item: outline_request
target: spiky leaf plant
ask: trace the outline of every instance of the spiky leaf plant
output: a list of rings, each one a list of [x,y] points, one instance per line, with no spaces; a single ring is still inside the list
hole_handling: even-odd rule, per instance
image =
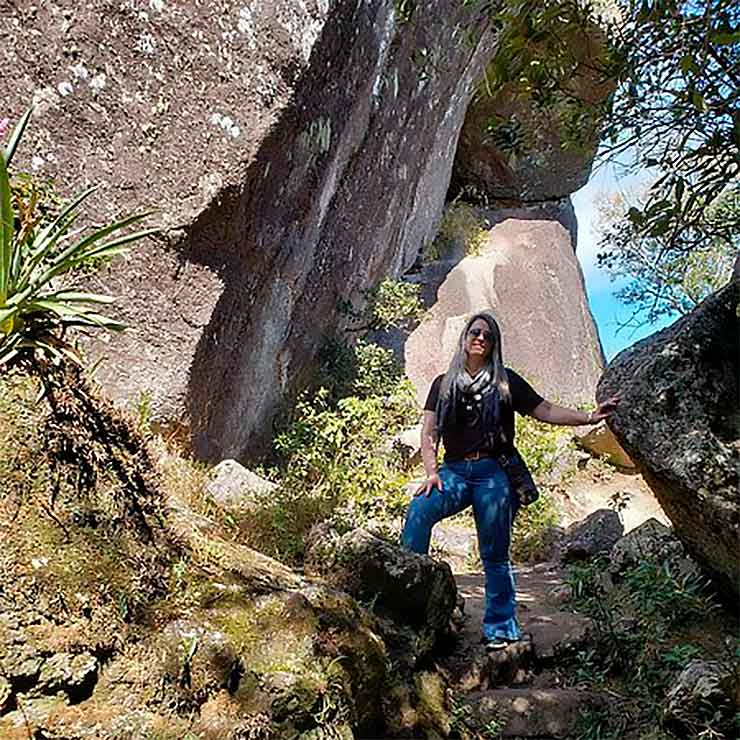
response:
[[[125,233],[127,228],[143,220],[148,214],[133,215],[100,228],[81,232],[73,227],[79,216],[83,204],[96,188],[91,188],[81,193],[47,223],[40,219],[33,198],[22,208],[15,206],[8,168],[29,120],[30,109],[18,122],[4,150],[0,150],[0,369],[14,360],[30,357],[39,352],[52,360],[60,360],[66,357],[79,364],[81,360],[65,337],[66,330],[74,327],[99,328],[117,332],[125,328],[122,324],[100,312],[100,308],[115,301],[109,296],[75,290],[70,285],[69,277],[75,270],[122,253],[132,243],[156,232],[154,228]]]
[[[30,118],[30,110],[19,120],[4,150],[0,146],[0,375],[13,367],[39,381],[50,412],[43,422],[44,452],[53,465],[58,481],[74,486],[81,497],[96,497],[105,477],[113,475],[119,485],[113,486],[113,500],[119,508],[118,516],[143,542],[167,541],[162,528],[162,499],[154,458],[147,441],[127,415],[102,396],[94,382],[85,373],[80,356],[66,333],[71,328],[98,328],[115,331],[125,327],[99,310],[114,298],[75,289],[79,268],[96,267],[101,260],[121,254],[132,243],[158,231],[154,229],[132,231],[128,229],[149,214],[134,215],[96,229],[74,228],[83,204],[95,189],[86,190],[61,209],[49,208],[32,178],[27,188],[17,179],[12,188],[8,169]],[[49,495],[53,506],[55,491]]]

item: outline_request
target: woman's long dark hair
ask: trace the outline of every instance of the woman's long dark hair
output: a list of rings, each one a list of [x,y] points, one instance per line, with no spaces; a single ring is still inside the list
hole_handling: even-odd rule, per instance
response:
[[[510,404],[511,397],[508,379],[502,358],[502,345],[500,329],[492,313],[485,311],[475,314],[467,321],[459,337],[457,348],[452,358],[448,369],[441,383],[439,399],[437,406],[437,434],[439,440],[443,427],[455,414],[450,412],[455,410],[460,391],[457,386],[457,379],[465,371],[466,351],[466,343],[468,332],[475,321],[481,319],[487,323],[491,333],[492,345],[491,349],[485,360],[483,368],[489,372],[492,379],[492,383],[498,391],[500,400],[505,404]]]

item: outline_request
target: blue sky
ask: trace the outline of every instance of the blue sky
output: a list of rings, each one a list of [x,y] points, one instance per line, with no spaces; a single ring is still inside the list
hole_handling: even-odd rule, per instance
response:
[[[639,187],[647,179],[645,174],[626,174],[620,167],[609,164],[594,169],[588,183],[574,194],[572,198],[578,221],[578,234],[577,253],[583,269],[590,306],[596,322],[607,361],[611,360],[618,352],[642,338],[673,322],[675,318],[663,320],[659,323],[645,326],[636,331],[629,328],[619,329],[619,325],[629,319],[632,312],[613,296],[621,285],[611,281],[606,271],[599,269],[596,264],[596,255],[598,251],[598,237],[596,226],[598,217],[597,202],[601,195],[629,191]]]

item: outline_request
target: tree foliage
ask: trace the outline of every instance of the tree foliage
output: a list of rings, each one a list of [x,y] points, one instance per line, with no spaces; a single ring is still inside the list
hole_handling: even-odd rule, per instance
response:
[[[603,217],[598,264],[607,270],[614,280],[627,280],[627,284],[615,293],[621,302],[632,309],[632,314],[626,325],[638,325],[644,321],[651,323],[665,316],[688,313],[706,297],[720,288],[729,280],[735,259],[740,249],[740,234],[722,235],[724,224],[737,219],[740,212],[740,188],[736,187],[722,193],[706,210],[704,221],[710,228],[700,237],[690,232],[682,235],[696,245],[685,253],[674,250],[666,235],[654,237],[646,235],[624,214],[630,206],[628,199],[618,195],[616,202],[601,206]],[[631,208],[641,206],[639,198]]]
[[[612,231],[601,262],[634,281],[620,296],[652,320],[668,310],[685,310],[711,281],[690,285],[702,265],[710,266],[712,257],[737,248],[740,211],[731,207],[740,179],[740,4],[732,0],[522,0],[513,3],[464,1],[489,13],[500,30],[499,48],[490,66],[485,87],[492,94],[512,80],[535,105],[562,110],[563,146],[580,146],[579,132],[588,131],[593,121],[600,121],[601,159],[616,161],[635,170],[650,170],[657,175],[644,199],[632,205]],[[586,68],[597,84],[613,80],[614,92],[604,101],[586,100],[574,93],[572,80]],[[587,59],[576,42],[586,28],[596,43]]]
[[[709,238],[722,238],[729,242],[740,226],[740,211],[725,219],[717,219],[711,207],[740,176],[740,27],[740,6],[733,0],[701,0],[692,3],[673,0],[619,0],[625,24],[613,32],[611,43],[612,65],[620,84],[606,113],[604,132],[604,156],[615,156],[631,150],[636,153],[635,167],[654,168],[658,175],[642,205],[631,208],[627,216],[640,236],[663,239],[666,259],[706,244]]]

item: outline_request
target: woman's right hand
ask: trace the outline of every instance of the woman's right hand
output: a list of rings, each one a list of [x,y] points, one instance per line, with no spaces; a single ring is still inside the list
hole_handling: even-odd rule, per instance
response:
[[[433,488],[437,488],[442,493],[443,488],[442,482],[438,474],[434,473],[426,479],[426,480],[415,493],[416,496],[423,494],[428,497],[431,493]]]

